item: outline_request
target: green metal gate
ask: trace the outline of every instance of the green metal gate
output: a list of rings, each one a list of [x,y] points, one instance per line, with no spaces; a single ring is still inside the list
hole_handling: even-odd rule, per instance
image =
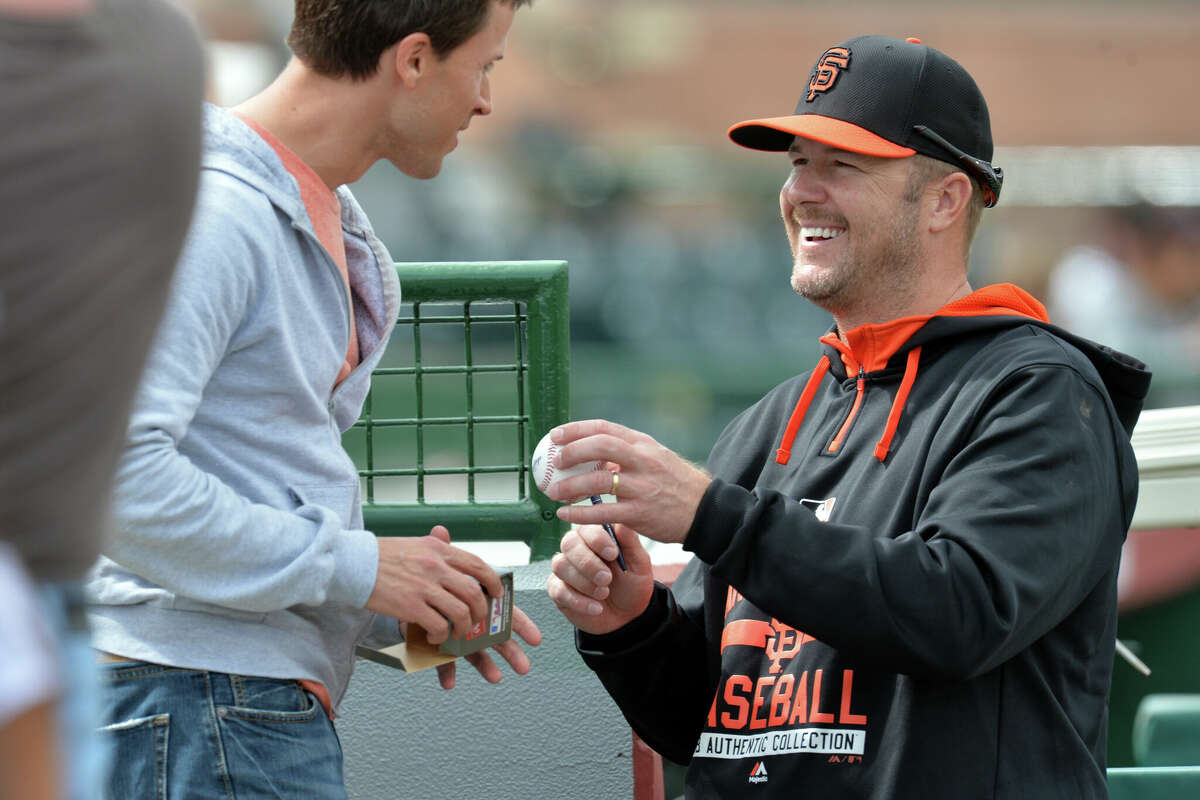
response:
[[[434,524],[446,525],[455,541],[524,541],[531,547],[531,560],[548,559],[556,550],[565,525],[553,513],[557,505],[531,487],[528,464],[532,448],[546,431],[567,420],[569,411],[568,267],[563,261],[396,264],[404,301],[386,356],[375,372],[362,417],[344,436],[345,445],[359,467],[364,489],[364,516],[367,529],[384,536],[425,536]]]

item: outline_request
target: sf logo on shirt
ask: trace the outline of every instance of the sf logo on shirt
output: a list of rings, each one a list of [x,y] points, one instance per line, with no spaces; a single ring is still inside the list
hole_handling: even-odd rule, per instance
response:
[[[770,624],[775,635],[768,638],[764,649],[771,666],[769,670],[770,674],[780,674],[783,670],[782,662],[793,658],[798,655],[808,635],[772,618]]]

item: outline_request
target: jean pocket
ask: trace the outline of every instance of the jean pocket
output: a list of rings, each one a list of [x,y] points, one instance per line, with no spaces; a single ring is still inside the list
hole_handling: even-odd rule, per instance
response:
[[[167,771],[170,715],[165,713],[122,721],[100,728],[99,733],[111,743],[113,762],[121,765],[120,770],[111,770],[107,796],[113,798],[152,798],[166,800],[168,794]]]
[[[295,681],[260,678],[232,675],[231,680],[234,702],[230,705],[221,705],[216,707],[217,715],[223,719],[233,718],[248,721],[286,723],[310,721],[323,711],[319,703]]]
[[[245,692],[247,705],[223,705],[216,708],[226,761],[238,787],[238,796],[277,800],[303,797],[307,800],[346,800],[341,750],[335,731],[315,696],[302,690],[298,683],[239,677],[235,682],[235,698]]]

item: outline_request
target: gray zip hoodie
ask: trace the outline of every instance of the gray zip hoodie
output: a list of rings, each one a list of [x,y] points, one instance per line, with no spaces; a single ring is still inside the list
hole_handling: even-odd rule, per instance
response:
[[[355,421],[397,315],[401,292],[389,255],[346,186],[338,189],[362,363],[339,385],[333,386],[350,341],[347,291],[337,265],[317,240],[296,184],[270,146],[231,113],[210,105],[205,113],[205,152],[196,211],[163,318],[139,388],[114,490],[118,532],[88,578],[95,647],[126,657],[179,667],[321,682],[337,706],[346,691],[356,640],[387,643],[383,631],[397,627],[363,610],[377,576],[378,550],[373,534],[363,529],[357,471],[341,444],[341,433]]]

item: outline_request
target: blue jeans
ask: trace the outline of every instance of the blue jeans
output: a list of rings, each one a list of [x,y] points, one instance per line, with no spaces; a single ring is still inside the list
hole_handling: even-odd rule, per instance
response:
[[[175,668],[141,662],[105,664],[102,676],[105,727],[100,731],[110,741],[115,761],[107,790],[110,800],[158,799],[163,800],[256,800],[260,798],[346,800],[341,746],[332,724],[317,699],[296,682]]]

